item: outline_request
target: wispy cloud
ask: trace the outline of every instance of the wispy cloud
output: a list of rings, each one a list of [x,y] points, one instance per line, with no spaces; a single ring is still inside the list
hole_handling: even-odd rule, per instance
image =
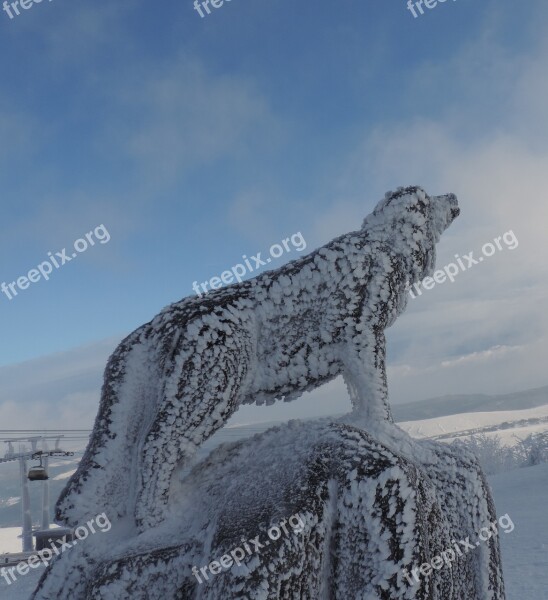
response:
[[[93,344],[17,364],[0,367],[0,377],[2,384],[0,391],[0,421],[3,429],[25,429],[90,428],[97,412],[103,373],[107,358],[119,341],[118,339],[108,339]]]
[[[253,149],[266,150],[277,135],[280,125],[271,112],[266,99],[252,82],[241,77],[217,74],[210,71],[198,60],[182,55],[177,58],[161,62],[149,62],[128,70],[120,77],[120,73],[105,78],[103,89],[106,97],[114,103],[101,135],[101,143],[125,156],[137,165],[139,173],[147,175],[155,185],[176,181],[198,166],[211,165],[222,159],[227,160],[251,158]]]

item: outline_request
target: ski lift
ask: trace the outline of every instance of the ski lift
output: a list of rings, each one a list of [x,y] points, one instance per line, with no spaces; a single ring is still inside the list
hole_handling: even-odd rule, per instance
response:
[[[48,480],[49,476],[46,469],[42,464],[42,456],[40,453],[39,458],[40,464],[31,467],[28,473],[28,479],[31,481],[41,481]]]

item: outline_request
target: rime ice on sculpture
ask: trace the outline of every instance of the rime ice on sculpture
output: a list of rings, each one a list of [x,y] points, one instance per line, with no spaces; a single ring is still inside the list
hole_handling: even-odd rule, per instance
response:
[[[200,590],[201,598],[223,599],[245,591],[249,598],[321,598],[328,590],[333,598],[440,599],[502,600],[503,596],[497,541],[475,561],[458,567],[464,581],[439,576],[411,590],[398,571],[430,553],[449,536],[469,531],[481,517],[492,518],[492,503],[478,467],[466,457],[452,456],[447,448],[412,442],[391,421],[386,382],[384,331],[406,307],[408,287],[434,271],[436,243],[459,211],[454,195],[431,197],[418,187],[389,192],[357,231],[343,235],[308,255],[253,279],[211,292],[204,298],[190,297],[170,306],[123,341],[108,362],[95,430],[82,462],[57,503],[57,518],[66,525],[76,525],[103,511],[123,525],[118,539],[114,530],[109,547],[73,553],[69,563],[57,560],[33,598],[80,599],[132,598],[146,589],[147,598],[194,598],[198,591],[187,567],[216,555],[239,535],[255,532],[262,521],[303,511],[310,516],[310,530],[300,541],[290,540],[241,569],[222,575]],[[169,495],[174,471],[189,462],[197,447],[221,427],[241,404],[292,400],[342,374],[354,407],[345,424],[314,423],[267,432],[263,437],[219,450],[185,479],[189,497],[197,500],[183,510]],[[458,482],[449,480],[441,465],[448,464],[459,474]],[[300,459],[301,471],[287,469],[291,455]],[[276,505],[270,503],[277,493],[283,494]],[[244,499],[250,512],[241,516]],[[237,487],[255,490],[247,496]],[[271,467],[261,463],[268,455]]]
[[[358,231],[340,236],[322,248],[279,269],[211,293],[205,298],[188,297],[170,306],[123,341],[111,357],[106,369],[100,409],[89,446],[76,474],[70,480],[57,505],[57,519],[73,526],[107,508],[113,516],[135,516],[141,531],[160,522],[167,506],[170,480],[173,469],[228,420],[240,404],[294,399],[341,374],[345,378],[357,417],[365,421],[390,418],[386,384],[384,331],[406,307],[408,285],[433,272],[436,242],[458,213],[455,196],[428,197],[421,188],[403,188],[384,197]],[[129,455],[134,469],[127,469]]]

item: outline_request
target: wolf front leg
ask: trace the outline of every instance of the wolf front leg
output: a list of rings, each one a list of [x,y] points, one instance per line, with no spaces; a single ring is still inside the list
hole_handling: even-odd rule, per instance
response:
[[[254,369],[255,353],[255,337],[253,333],[252,318],[244,313],[237,316],[228,312],[220,315],[210,316],[192,326],[193,333],[187,332],[174,359],[177,366],[164,385],[162,399],[140,452],[140,469],[135,514],[138,527],[143,530],[156,525],[164,519],[167,508],[172,475],[176,467],[182,464],[194,455],[196,449],[227,421],[241,403],[246,394],[248,385]]]
[[[353,407],[353,414],[359,419],[367,423],[380,420],[393,422],[391,411],[388,402],[388,393],[385,361],[386,357],[386,345],[384,332],[380,327],[375,331],[369,331],[361,335],[357,340],[353,339],[350,343],[343,348],[343,355],[341,359],[344,366],[343,375]]]

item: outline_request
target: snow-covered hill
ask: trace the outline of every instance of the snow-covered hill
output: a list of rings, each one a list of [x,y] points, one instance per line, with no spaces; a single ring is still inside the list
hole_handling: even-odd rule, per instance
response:
[[[548,404],[548,386],[500,395],[471,394],[467,395],[451,395],[391,406],[394,418],[397,422],[402,422],[429,419],[440,417],[467,413],[522,410],[539,407]]]
[[[399,422],[400,426],[414,438],[431,438],[449,442],[455,439],[480,434],[499,436],[505,445],[514,445],[532,433],[536,433],[548,430],[548,404],[540,407],[523,410],[466,413],[415,421]]]

